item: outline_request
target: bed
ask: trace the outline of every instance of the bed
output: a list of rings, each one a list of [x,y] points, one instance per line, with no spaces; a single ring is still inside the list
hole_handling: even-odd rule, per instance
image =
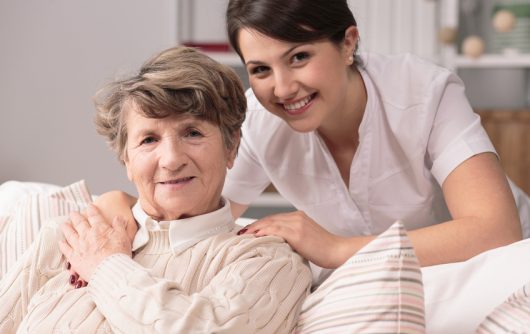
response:
[[[375,285],[379,289],[401,289],[409,291],[422,290],[414,294],[415,300],[408,302],[406,293],[400,293],[394,303],[398,303],[398,309],[403,310],[414,303],[414,309],[425,323],[417,325],[420,330],[402,332],[421,332],[422,325],[426,333],[481,333],[530,332],[530,238],[507,246],[487,251],[465,262],[440,265],[422,268],[417,267],[418,284],[409,284],[412,276],[393,276],[393,280],[399,280],[398,285],[389,286]],[[40,226],[40,222],[45,220],[48,216],[82,209],[94,197],[88,193],[84,180],[66,187],[44,183],[10,181],[0,184],[0,275],[4,274],[33,239]],[[343,297],[365,289],[359,281],[351,280],[346,284],[346,290],[340,293],[341,305],[332,293],[323,289],[310,298],[312,305],[306,307],[320,314],[335,313],[339,304],[342,312],[347,312],[354,302]],[[407,254],[402,246],[398,250],[376,264],[380,277],[372,280],[371,284],[377,284],[389,278],[386,274],[391,274],[388,267],[398,259],[403,263],[407,256],[414,256],[413,252]],[[352,278],[360,277],[354,261],[350,261],[347,268],[342,271],[341,282],[345,282],[344,277]],[[324,327],[311,330],[302,330],[299,332],[336,332],[337,327]],[[249,218],[241,218],[236,222],[243,226],[249,222]],[[24,225],[17,222],[30,220],[34,223]],[[365,256],[359,263],[374,260]],[[376,243],[371,247],[379,247]]]

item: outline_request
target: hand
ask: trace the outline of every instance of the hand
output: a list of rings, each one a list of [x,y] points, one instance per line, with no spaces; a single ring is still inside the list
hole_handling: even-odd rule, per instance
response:
[[[80,277],[83,281],[88,282],[96,267],[107,257],[114,254],[121,253],[132,257],[132,240],[126,228],[127,222],[122,218],[118,217],[113,220],[112,225],[106,222],[99,211],[94,205],[90,205],[87,210],[87,217],[75,212],[70,215],[71,222],[63,223],[62,230],[66,240],[59,242],[60,249],[70,265],[71,272],[78,273],[77,281]],[[76,288],[78,284],[76,281]]]
[[[298,253],[302,256],[320,267],[329,268],[336,268],[344,263],[353,253],[351,250],[350,240],[330,233],[323,228],[301,211],[277,214],[265,217],[245,227],[240,232],[246,234],[254,234],[258,236],[272,235],[282,237]]]
[[[102,194],[97,197],[94,203],[99,210],[104,219],[108,222],[111,222],[115,217],[119,216],[124,217],[127,221],[127,230],[129,231],[129,235],[133,240],[137,230],[137,226],[132,213],[131,209],[137,201],[136,198],[124,192],[118,191],[111,191]]]

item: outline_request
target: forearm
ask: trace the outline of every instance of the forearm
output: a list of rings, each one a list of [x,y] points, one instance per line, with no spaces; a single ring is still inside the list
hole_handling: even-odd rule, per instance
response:
[[[123,332],[173,332],[264,333],[287,332],[294,326],[297,313],[308,290],[311,278],[308,268],[299,264],[293,265],[291,259],[272,259],[268,258],[248,259],[236,264],[231,264],[212,279],[205,288],[195,293],[187,294],[174,282],[152,276],[147,270],[127,257],[119,255],[107,259],[100,264],[87,287],[98,308],[114,328]],[[291,321],[289,327],[283,328],[287,320]]]
[[[503,219],[499,218],[498,225],[481,217],[466,217],[407,232],[412,243],[421,266],[425,266],[464,261],[484,251],[512,243],[521,239],[521,231],[519,221],[516,217]],[[357,236],[348,238],[343,238],[337,252],[337,264],[343,263],[365,245],[375,238],[375,236]]]
[[[57,241],[57,227],[62,221],[58,219],[57,221],[49,222],[42,229],[37,239],[11,269],[7,273],[0,282],[0,333],[14,333],[17,329],[27,312],[27,308],[32,298],[43,285],[56,273],[61,272],[63,268],[61,256],[56,247]]]
[[[506,245],[521,239],[521,231],[518,219],[508,217],[504,219],[499,218],[498,222],[494,223],[483,218],[477,217],[466,217],[409,232],[409,236],[414,247],[421,266],[427,266],[446,263],[464,261],[480,253],[490,249]]]

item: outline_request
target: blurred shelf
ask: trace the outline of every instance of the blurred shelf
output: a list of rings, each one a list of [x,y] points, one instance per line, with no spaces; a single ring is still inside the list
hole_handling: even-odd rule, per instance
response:
[[[234,67],[243,66],[242,62],[238,55],[234,52],[213,52],[209,51],[211,52],[206,52],[206,54],[215,60],[223,64]]]
[[[521,68],[530,67],[530,54],[513,54],[508,55],[498,54],[485,54],[475,59],[461,55],[456,56],[453,61],[454,61],[454,67],[457,68]]]
[[[291,207],[292,205],[280,195],[278,193],[272,192],[263,192],[251,205],[251,206],[258,207]]]

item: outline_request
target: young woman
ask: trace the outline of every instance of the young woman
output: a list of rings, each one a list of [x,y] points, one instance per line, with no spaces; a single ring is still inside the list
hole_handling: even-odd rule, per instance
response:
[[[500,165],[493,146],[466,98],[461,80],[453,73],[411,55],[389,56],[358,54],[359,32],[346,0],[229,0],[227,12],[227,28],[231,45],[241,58],[248,72],[251,89],[247,92],[248,114],[243,127],[243,137],[234,167],[229,172],[223,193],[230,201],[234,216],[239,217],[271,182],[285,199],[294,205],[299,211],[268,216],[246,227],[241,233],[281,236],[298,252],[319,267],[336,268],[363,246],[397,220],[403,220],[420,261],[423,266],[465,260],[483,251],[519,240],[522,235],[516,204],[507,179]],[[121,200],[123,194],[110,193],[100,199],[110,216],[127,213],[127,200]],[[314,277],[319,281],[325,276],[314,266]]]

